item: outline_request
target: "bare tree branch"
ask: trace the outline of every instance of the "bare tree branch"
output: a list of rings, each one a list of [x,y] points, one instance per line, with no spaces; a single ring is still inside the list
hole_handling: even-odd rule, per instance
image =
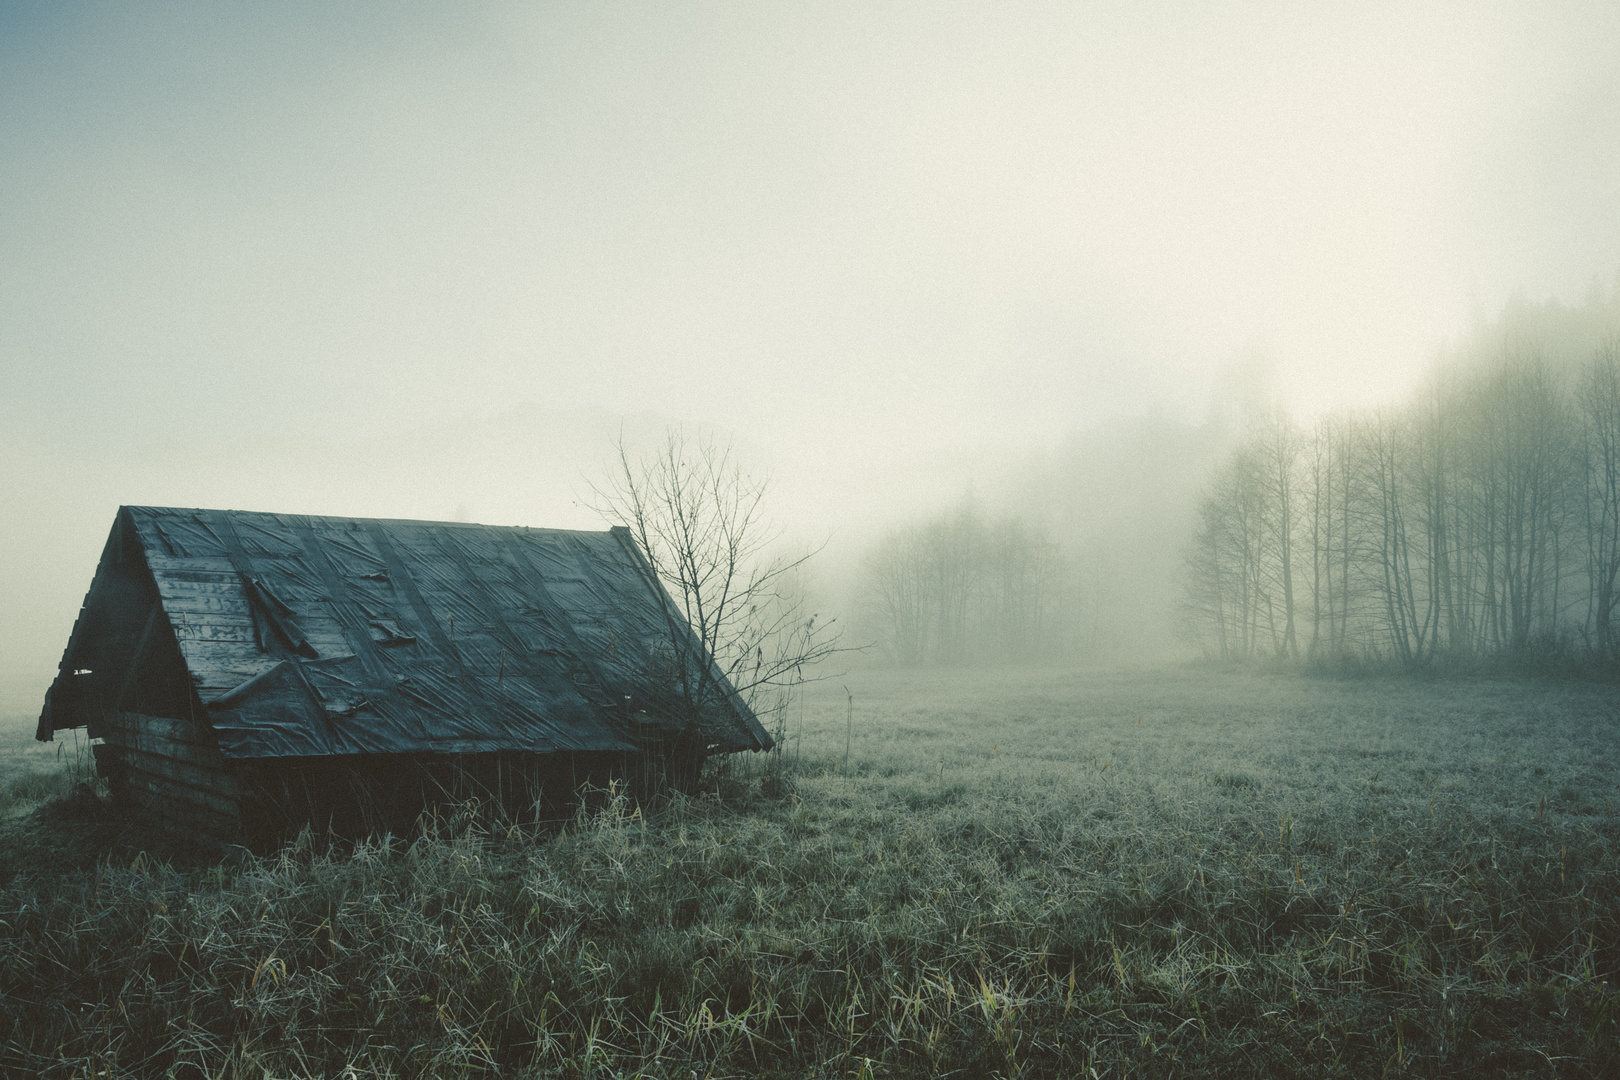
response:
[[[764,512],[770,481],[744,471],[731,445],[671,427],[661,447],[649,454],[634,454],[620,434],[608,478],[591,484],[592,507],[615,525],[625,526],[674,600],[683,623],[671,622],[669,647],[670,673],[694,717],[714,705],[725,692],[720,675],[764,722],[779,729],[789,699],[805,682],[815,680],[818,664],[843,650],[836,622],[811,611],[799,575],[818,548],[795,555],[780,554],[781,532],[770,524]]]

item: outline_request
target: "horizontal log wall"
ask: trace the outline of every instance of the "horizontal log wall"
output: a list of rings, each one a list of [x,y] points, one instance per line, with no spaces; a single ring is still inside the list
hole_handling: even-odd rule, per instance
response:
[[[601,790],[614,780],[643,795],[664,789],[674,780],[670,755],[518,753],[389,755],[232,761],[222,756],[211,729],[188,720],[125,711],[98,722],[95,755],[102,774],[108,778],[115,800],[138,818],[198,839],[267,846],[296,835],[304,825],[350,837],[375,832],[411,833],[422,814],[471,800],[514,820],[549,819],[570,815],[583,790]]]
[[[130,805],[139,813],[191,834],[217,840],[234,839],[240,831],[242,786],[232,773],[215,742],[211,731],[188,720],[121,711],[97,727],[104,744],[96,752],[103,776],[107,776],[115,798]]]
[[[142,814],[190,835],[217,840],[234,839],[240,828],[240,817],[236,802],[224,800],[199,802],[199,794],[193,789],[141,772],[131,770],[125,775],[129,798]]]

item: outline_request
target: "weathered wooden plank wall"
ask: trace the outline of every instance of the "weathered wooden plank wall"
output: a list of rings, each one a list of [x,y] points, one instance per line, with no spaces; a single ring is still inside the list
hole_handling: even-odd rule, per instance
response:
[[[185,828],[189,832],[218,840],[234,839],[241,826],[243,789],[215,744],[211,732],[187,719],[154,716],[135,712],[119,712],[96,726],[103,743],[96,751],[97,760],[113,788],[114,797],[128,801],[135,811]]]

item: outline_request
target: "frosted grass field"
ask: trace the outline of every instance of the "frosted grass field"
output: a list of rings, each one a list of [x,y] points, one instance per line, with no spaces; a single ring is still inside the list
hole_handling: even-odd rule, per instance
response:
[[[1348,809],[1396,818],[1437,807],[1491,818],[1548,803],[1550,812],[1579,818],[1613,813],[1620,770],[1620,687],[1551,681],[1309,680],[1280,676],[1173,669],[1091,675],[1044,672],[872,672],[816,685],[787,717],[786,755],[836,769],[850,731],[852,773],[924,793],[929,775],[959,792],[1019,792],[1026,800],[1109,794],[1188,803],[1202,789],[1245,790],[1249,798],[1301,819],[1337,820]]]
[[[163,864],[126,831],[12,820],[5,839],[17,867],[0,890],[6,1069],[43,1075],[458,1076],[1605,1076],[1620,1070],[1615,989],[1620,953],[1616,732],[1620,695],[1606,684],[1523,681],[1322,681],[1180,669],[1113,673],[862,672],[819,686],[791,713],[780,775],[757,757],[718,772],[699,794],[640,809],[612,799],[556,835],[459,828],[342,851],[306,841],[271,858]],[[73,855],[52,864],[36,856],[53,842]]]

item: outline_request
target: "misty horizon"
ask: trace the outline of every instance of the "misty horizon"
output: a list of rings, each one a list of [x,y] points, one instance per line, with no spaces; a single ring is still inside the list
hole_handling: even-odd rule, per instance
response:
[[[5,568],[0,573],[0,704],[20,714],[38,707],[117,505],[137,503],[599,528],[579,497],[621,429],[645,441],[672,425],[719,433],[776,485],[772,514],[795,544],[826,542],[820,587],[846,608],[862,558],[887,533],[972,500],[987,512],[1040,520],[1072,541],[1109,523],[1113,544],[1173,562],[1192,497],[1223,448],[1218,438],[1151,472],[1049,491],[1038,478],[1079,474],[1133,439],[1211,430],[1253,400],[1286,405],[1298,419],[1398,404],[1517,307],[1610,310],[1620,276],[1620,94],[1610,71],[1620,14],[1607,4],[1378,6],[1310,13],[1290,7],[844,6],[745,14],[704,5],[536,12],[514,6],[235,10],[176,4],[138,9],[13,5],[0,12],[1,264]],[[1165,518],[1119,508],[1129,482],[1164,492]]]

